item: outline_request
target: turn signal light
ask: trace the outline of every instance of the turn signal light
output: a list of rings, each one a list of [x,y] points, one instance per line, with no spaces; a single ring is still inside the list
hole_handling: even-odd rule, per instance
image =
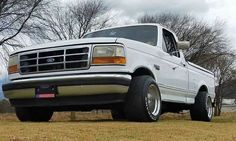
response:
[[[126,61],[126,58],[124,57],[93,57],[92,62],[93,65],[97,65],[110,64],[125,65]]]
[[[9,66],[8,69],[8,73],[10,74],[17,73],[17,65],[11,65],[13,66]]]

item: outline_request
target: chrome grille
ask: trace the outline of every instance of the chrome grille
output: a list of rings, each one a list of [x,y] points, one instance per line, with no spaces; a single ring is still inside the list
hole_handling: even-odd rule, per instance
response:
[[[46,50],[41,50],[37,52],[28,53],[24,53],[20,54],[19,58],[20,62],[19,65],[21,75],[22,74],[38,73],[42,72],[46,72],[59,71],[77,69],[85,69],[89,67],[89,47],[84,47],[80,48],[75,48],[54,49]]]

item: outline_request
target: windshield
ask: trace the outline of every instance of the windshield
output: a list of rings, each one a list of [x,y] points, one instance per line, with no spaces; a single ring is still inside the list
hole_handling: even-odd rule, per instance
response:
[[[100,31],[96,31],[88,34],[83,37],[84,38],[105,37],[113,37],[124,38],[133,40],[138,41],[149,44],[155,46],[157,45],[157,26],[149,25],[140,25],[138,26],[131,26],[115,28],[102,30]]]

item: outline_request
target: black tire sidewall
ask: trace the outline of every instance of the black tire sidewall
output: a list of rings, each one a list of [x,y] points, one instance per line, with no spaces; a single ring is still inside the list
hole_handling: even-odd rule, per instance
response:
[[[30,121],[31,121],[32,117],[31,118],[30,110],[28,108],[16,107],[15,108],[15,112],[18,119],[23,122]]]
[[[125,119],[125,115],[123,109],[112,109],[111,111],[111,115],[114,121],[115,120],[121,120]]]
[[[200,121],[204,121],[208,122],[211,121],[211,120],[213,116],[213,106],[212,109],[212,114],[210,118],[208,115],[207,102],[209,98],[212,101],[210,96],[209,96],[207,92],[199,92],[195,99],[195,102],[190,110],[190,112],[192,120]]]
[[[50,120],[53,114],[53,111],[47,108],[33,107],[15,107],[15,109],[16,115],[19,120],[23,122],[31,121],[38,122],[46,122]]]

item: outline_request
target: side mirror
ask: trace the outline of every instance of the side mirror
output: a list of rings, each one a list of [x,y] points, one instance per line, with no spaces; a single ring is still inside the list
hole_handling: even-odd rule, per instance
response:
[[[178,44],[178,48],[180,49],[184,49],[182,50],[187,49],[190,47],[190,42],[188,41],[180,41],[176,44]]]
[[[179,50],[180,58],[185,58],[184,54],[182,50]]]

